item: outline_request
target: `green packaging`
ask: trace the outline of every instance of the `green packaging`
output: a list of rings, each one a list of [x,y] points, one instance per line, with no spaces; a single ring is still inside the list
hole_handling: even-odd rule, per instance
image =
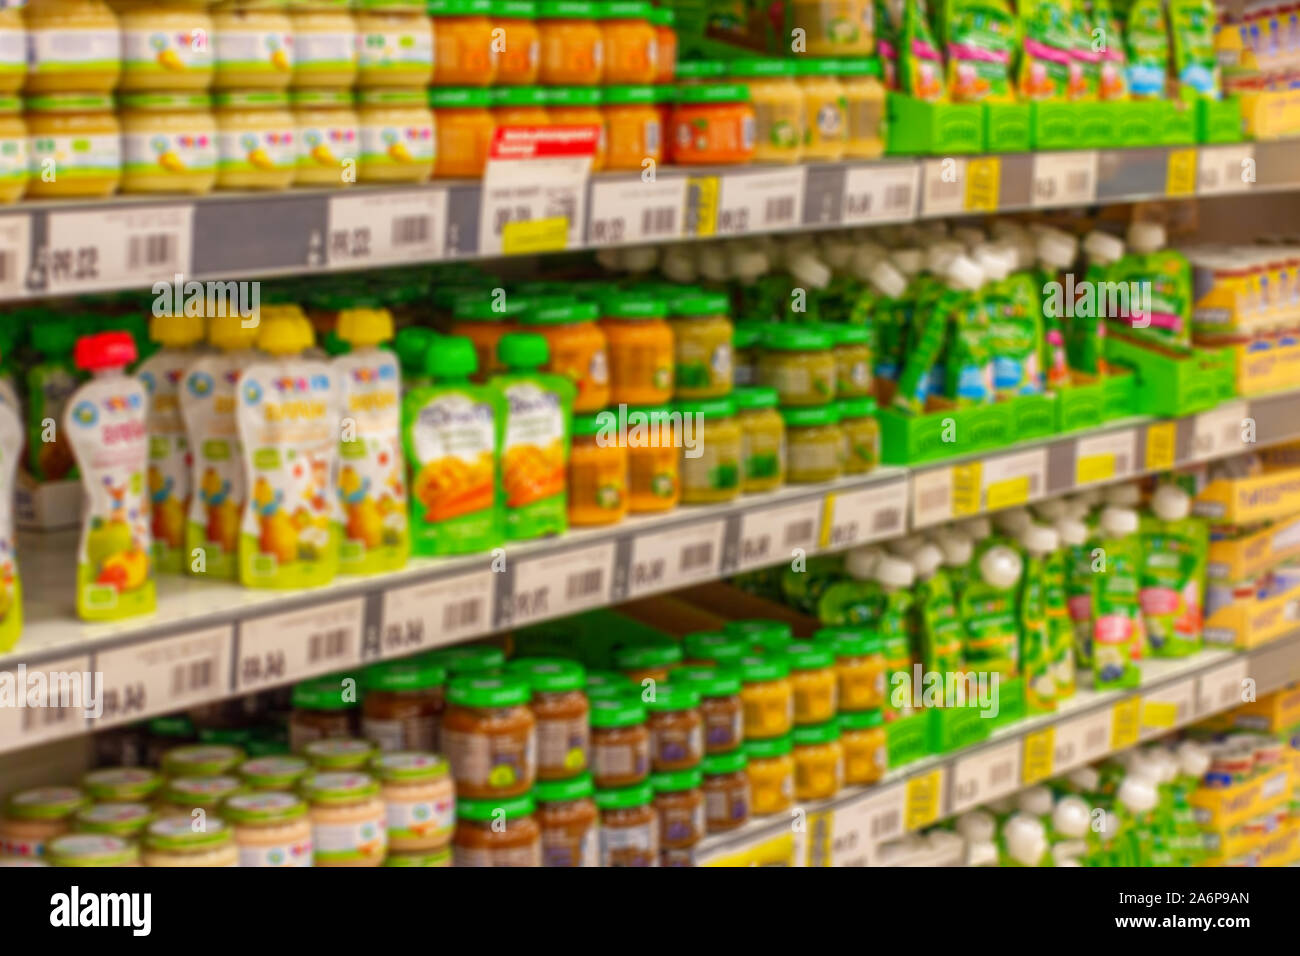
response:
[[[1130,290],[1130,307],[1128,311],[1108,320],[1116,331],[1136,341],[1183,350],[1191,347],[1190,325],[1192,296],[1191,266],[1181,252],[1166,248],[1166,234],[1162,225],[1135,221],[1128,230],[1128,246],[1131,251],[1113,266],[1114,281],[1127,285]]]
[[[942,566],[943,554],[940,548],[927,543],[911,555],[910,559],[915,570],[916,584],[913,590],[913,627],[924,671],[945,675],[962,673],[964,667],[963,652],[966,636],[957,608],[952,586],[946,571]]]
[[[1213,0],[1168,0],[1168,16],[1173,49],[1173,72],[1177,87],[1177,94],[1180,99],[1193,101],[1204,98],[1219,100],[1222,91],[1220,69],[1214,45],[1216,26],[1216,10]]]
[[[1124,23],[1123,29],[1128,68],[1128,84],[1131,98],[1137,100],[1160,100],[1165,98],[1169,61],[1169,48],[1163,0],[1133,0],[1123,12]]]
[[[1098,539],[1099,567],[1093,573],[1092,618],[1092,640],[1094,689],[1135,685],[1141,674],[1132,662],[1135,656],[1140,658],[1145,645],[1143,621],[1139,601],[1139,577],[1142,565],[1142,558],[1138,516],[1132,509],[1108,507],[1101,514]]]
[[[1184,657],[1200,650],[1208,542],[1208,530],[1203,520],[1191,515],[1191,500],[1186,491],[1172,484],[1162,484],[1151,497],[1152,515],[1143,515],[1141,523],[1143,554],[1139,596],[1148,642],[1154,655],[1160,657]]]
[[[1018,30],[1015,17],[1005,0],[944,0],[942,7],[941,32],[946,62],[946,89],[948,98],[955,103],[988,102],[1012,102],[1014,98],[1010,80],[1010,65]]]
[[[930,102],[943,102],[945,98],[942,57],[935,41],[924,0],[905,0],[904,4],[897,63],[899,89],[919,100]]]
[[[1128,73],[1122,28],[1108,0],[1092,0],[1090,5],[1093,35],[1102,40],[1101,46],[1098,79],[1098,98],[1103,101],[1125,101],[1129,96]]]
[[[1084,237],[1083,248],[1088,260],[1083,286],[1072,304],[1072,315],[1066,326],[1066,347],[1070,368],[1093,375],[1105,375],[1108,370],[1104,354],[1104,343],[1106,328],[1104,313],[1109,310],[1098,293],[1111,287],[1115,265],[1124,257],[1124,243],[1120,238],[1095,230]]]
[[[980,262],[991,280],[985,294],[989,349],[992,355],[993,385],[997,399],[1008,399],[1023,395],[1041,395],[1045,389],[1040,365],[1043,334],[1041,299],[1035,278],[1028,272],[1011,272],[1013,250],[990,250],[980,256]]]
[[[977,544],[972,575],[961,592],[958,607],[967,635],[964,659],[969,670],[999,674],[1003,680],[1018,676],[1020,668],[1021,629],[1017,603],[1017,589],[1023,569],[1023,562],[1017,550],[1000,537],[992,536]]]
[[[4,503],[0,503],[0,652],[8,651],[15,646],[22,632],[22,587],[17,565],[13,523],[12,494],[6,491]],[[0,379],[0,487],[11,490],[15,485],[16,474],[23,447],[23,432],[19,408],[7,380]]]
[[[1053,529],[1031,524],[1021,532],[1024,560],[1019,597],[1020,648],[1020,669],[1025,681],[1027,710],[1030,714],[1051,712],[1056,709],[1056,682],[1054,660],[1053,632],[1047,605],[1048,577],[1046,567],[1047,558],[1056,549],[1057,539]]]
[[[1018,6],[1023,40],[1017,76],[1017,87],[1021,99],[1031,101],[1063,101],[1071,98],[1072,89],[1077,88],[1077,70],[1071,54],[1074,43],[1068,3],[1057,0],[1025,0]]]

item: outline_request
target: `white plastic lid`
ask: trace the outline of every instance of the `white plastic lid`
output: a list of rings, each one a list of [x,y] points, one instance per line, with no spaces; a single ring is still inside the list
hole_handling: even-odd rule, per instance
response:
[[[937,545],[926,543],[913,552],[910,558],[916,574],[920,579],[927,579],[934,575],[943,562],[943,553]]]
[[[968,843],[965,860],[965,865],[969,867],[994,866],[998,865],[999,860],[996,846],[993,841],[978,840]]]
[[[980,573],[985,582],[993,587],[1004,590],[1014,587],[1019,580],[1023,569],[1023,562],[1017,551],[1005,545],[995,545],[986,550],[981,556],[979,563]]]
[[[1020,543],[1026,550],[1041,555],[1049,554],[1055,551],[1060,545],[1059,535],[1053,526],[1039,524],[1031,524],[1020,531]]]
[[[990,232],[995,238],[1000,239],[1017,236],[1026,235],[1026,230],[1017,220],[1000,218],[993,221],[990,227]]]
[[[1044,230],[1039,234],[1036,248],[1038,259],[1047,267],[1059,270],[1069,268],[1077,257],[1078,242],[1075,238],[1057,230]]]
[[[896,299],[902,296],[906,290],[907,280],[903,273],[886,259],[879,259],[872,263],[867,272],[867,278],[881,294]]]
[[[698,275],[697,260],[691,253],[681,246],[669,247],[663,256],[660,267],[664,275],[672,281],[685,284],[694,282]]]
[[[985,279],[984,272],[976,262],[964,255],[958,255],[948,262],[944,272],[944,276],[949,285],[956,289],[968,291],[978,291],[984,283]]]
[[[730,251],[729,256],[730,272],[738,279],[751,281],[767,273],[770,269],[770,263],[766,253],[759,249],[736,248]]]
[[[657,247],[649,246],[641,246],[622,249],[622,265],[628,271],[634,273],[644,273],[652,271],[660,260],[660,251]]]
[[[1141,491],[1136,483],[1122,483],[1106,488],[1104,500],[1111,505],[1130,508],[1137,507],[1141,500]]]
[[[1090,809],[1086,801],[1075,795],[1067,795],[1058,802],[1052,810],[1052,826],[1058,832],[1069,837],[1082,837],[1088,832],[1090,821]]]
[[[909,558],[913,553],[926,544],[925,538],[916,532],[891,541],[887,543],[886,548],[892,553]]]
[[[730,277],[729,260],[723,249],[716,245],[710,244],[700,245],[696,250],[698,267],[700,275],[707,279],[717,282],[724,282]]]
[[[1010,273],[1012,266],[1001,249],[988,245],[980,245],[974,249],[973,253],[975,261],[988,279],[996,282],[1005,280]]]
[[[1020,792],[1017,799],[1017,804],[1020,811],[1036,817],[1043,817],[1051,813],[1053,808],[1053,801],[1051,791],[1045,786],[1038,785],[1030,787]]]
[[[953,239],[961,243],[969,249],[973,248],[986,241],[986,235],[983,230],[974,226],[964,225],[953,228],[951,234]]]
[[[622,258],[622,249],[614,247],[605,247],[597,250],[595,258],[598,264],[604,269],[608,271],[621,271],[623,267]]]
[[[1066,546],[1073,547],[1083,546],[1087,539],[1087,526],[1079,519],[1072,517],[1064,517],[1056,521],[1054,525],[1061,543]]]
[[[832,269],[810,251],[800,251],[790,258],[787,264],[788,271],[797,284],[812,289],[823,289],[829,284],[832,278]]]
[[[845,570],[854,578],[858,580],[868,580],[873,578],[876,566],[883,556],[882,550],[877,546],[867,546],[854,549],[848,552],[845,559]]]
[[[1158,799],[1156,785],[1150,778],[1142,774],[1128,774],[1121,782],[1117,792],[1117,799],[1129,810],[1138,813],[1147,813],[1156,806]]]
[[[1127,244],[1135,252],[1141,254],[1150,254],[1164,248],[1167,242],[1167,235],[1164,226],[1158,223],[1148,222],[1132,222],[1129,227],[1127,234]]]
[[[1090,508],[1098,505],[1103,501],[1104,493],[1102,489],[1094,487],[1084,489],[1077,492],[1072,496],[1070,500],[1080,502],[1086,505]]]
[[[1082,867],[1083,865],[1077,857],[1070,855],[1066,855],[1058,856],[1054,849],[1053,853],[1055,866],[1068,868],[1073,867]]]
[[[988,537],[992,534],[992,525],[990,519],[984,515],[980,515],[968,519],[958,526],[960,530],[964,531],[976,542]]]
[[[1124,255],[1125,249],[1124,243],[1120,238],[1098,230],[1094,230],[1086,235],[1083,242],[1083,249],[1090,262],[1106,265],[1116,262]]]
[[[880,558],[875,567],[874,572],[875,580],[884,587],[909,588],[913,585],[915,578],[914,568],[910,562],[896,557],[885,555]]]
[[[1152,512],[1160,519],[1166,521],[1177,521],[1186,518],[1191,513],[1192,500],[1190,495],[1184,490],[1176,485],[1169,483],[1161,483],[1153,494],[1151,500]]]
[[[972,559],[974,545],[970,538],[960,533],[955,529],[946,529],[937,534],[936,541],[943,554],[944,563],[949,567],[962,567],[968,564]]]
[[[1027,507],[1017,506],[994,515],[993,520],[995,526],[1002,531],[1012,534],[1019,534],[1021,530],[1033,523],[1033,517]]]
[[[964,813],[958,817],[955,823],[955,829],[960,835],[970,841],[976,841],[993,840],[996,830],[996,823],[993,817],[985,811],[977,809]]]
[[[1209,754],[1202,745],[1194,741],[1186,741],[1179,746],[1177,753],[1180,773],[1200,779],[1208,771],[1211,761]]]
[[[1027,232],[1013,237],[1009,240],[1016,257],[1016,269],[1027,270],[1033,268],[1037,263],[1037,243]]]
[[[821,244],[821,254],[823,259],[831,269],[840,272],[846,271],[854,255],[855,249],[854,243],[837,238],[824,237]]]
[[[940,240],[935,242],[927,248],[925,258],[925,267],[928,272],[937,275],[944,275],[950,262],[954,259],[964,254],[965,250],[961,244],[946,240]]]
[[[1085,792],[1093,792],[1100,786],[1100,775],[1094,767],[1083,767],[1070,772],[1067,776],[1068,783]]]
[[[1100,527],[1105,534],[1111,537],[1119,537],[1136,534],[1139,527],[1139,518],[1137,512],[1132,509],[1112,506],[1103,509],[1100,518]]]
[[[892,250],[889,258],[902,274],[906,276],[911,276],[920,272],[924,265],[924,253],[918,248],[911,247]]]
[[[1007,820],[1003,827],[1002,835],[1009,857],[1024,865],[1035,866],[1040,864],[1044,855],[1047,851],[1047,841],[1045,828],[1040,820],[1022,813],[1017,813]]]
[[[1033,511],[1040,519],[1050,522],[1054,522],[1067,516],[1067,502],[1061,498],[1053,498],[1037,503],[1033,507]]]
[[[1159,783],[1168,783],[1173,781],[1178,774],[1179,766],[1176,757],[1167,749],[1163,747],[1154,747],[1147,754],[1147,759],[1155,774],[1155,780]]]

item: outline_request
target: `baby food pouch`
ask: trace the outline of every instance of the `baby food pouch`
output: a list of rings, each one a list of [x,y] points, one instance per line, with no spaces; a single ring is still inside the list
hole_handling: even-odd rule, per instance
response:
[[[914,600],[912,589],[915,579],[915,570],[909,561],[889,556],[882,556],[876,563],[873,582],[879,590],[878,615],[875,625],[883,639],[887,687],[886,720],[908,715],[914,704],[919,706],[919,702],[912,702],[912,619],[911,610]]]
[[[72,360],[74,346],[77,339],[77,324],[71,320],[43,316],[31,327],[30,345],[41,358],[28,369],[26,378],[27,438],[27,470],[40,482],[78,478],[76,461],[61,425],[68,398],[84,378],[75,367]]]
[[[1071,86],[1068,93],[1072,101],[1095,101],[1098,97],[1101,54],[1098,48],[1101,44],[1094,37],[1092,20],[1084,0],[1071,0],[1069,25],[1071,37],[1070,53],[1072,61],[1073,73]]]
[[[1119,238],[1100,231],[1093,231],[1084,238],[1083,247],[1088,263],[1083,282],[1077,290],[1073,315],[1066,327],[1066,345],[1070,368],[1095,375],[1104,375],[1109,371],[1104,355],[1106,323],[1104,314],[1109,308],[1109,294],[1101,295],[1104,290],[1115,288],[1111,285],[1114,268],[1124,255],[1124,242]]]
[[[1118,686],[1132,686],[1141,678],[1138,669],[1132,662],[1135,648],[1140,650],[1145,643],[1142,616],[1139,603],[1139,578],[1142,562],[1138,515],[1129,508],[1107,507],[1101,513],[1098,544],[1098,562],[1093,574],[1092,619],[1092,666],[1095,690]]]
[[[1020,553],[1004,539],[994,535],[976,546],[975,571],[961,592],[958,609],[966,631],[964,660],[968,670],[979,673],[998,673],[1004,680],[1017,676],[1020,670],[1021,633],[1016,592],[1024,565]]]
[[[13,489],[15,485],[16,473],[23,447],[23,431],[19,409],[11,388],[0,386],[0,490],[0,546],[0,652],[8,651],[16,645],[22,630],[22,590],[16,560],[13,513]]]
[[[1054,290],[1063,290],[1062,273],[1072,268],[1077,256],[1078,243],[1074,237],[1056,230],[1044,230],[1040,235],[1036,246],[1041,284],[1045,296],[1042,314],[1042,362],[1047,388],[1053,388],[1067,384],[1070,380],[1064,329],[1064,303],[1062,294],[1049,294]]]
[[[506,408],[500,392],[495,388],[473,385],[468,381],[477,368],[474,347],[468,339],[448,335],[428,355],[426,370],[437,383],[409,391],[403,403],[403,443],[413,478],[411,486],[412,552],[423,555],[461,554],[490,550],[502,541],[504,528],[499,489],[498,454],[502,445]]]
[[[1219,99],[1221,94],[1220,67],[1214,47],[1214,35],[1216,28],[1216,11],[1213,0],[1168,0],[1168,14],[1173,45],[1174,74],[1180,99],[1191,101],[1202,98]]]
[[[1020,649],[1020,665],[1025,684],[1026,704],[1030,713],[1050,712],[1056,710],[1056,682],[1054,664],[1053,632],[1047,605],[1048,577],[1046,566],[1047,558],[1056,549],[1057,537],[1054,529],[1031,523],[1020,533],[1020,543],[1024,553],[1023,571],[1019,597]]]
[[[246,501],[242,516],[239,549],[239,579],[244,586],[262,588],[293,588],[317,586],[333,580],[339,565],[339,504],[334,481],[339,439],[339,396],[332,369],[325,360],[305,357],[315,338],[309,320],[291,310],[274,310],[263,307],[256,345],[266,355],[243,370],[238,386],[237,420],[247,482]]]
[[[875,0],[876,42],[876,52],[881,62],[883,83],[888,90],[898,90],[898,47],[900,40],[900,26],[902,19],[902,4],[897,0]]]
[[[488,382],[505,396],[506,409],[502,454],[502,481],[505,498],[505,535],[512,541],[562,534],[567,528],[566,477],[570,438],[569,427],[576,390],[572,381],[565,376],[540,372],[550,358],[545,337],[526,333],[505,334],[498,346],[499,359],[507,371]]]
[[[878,260],[870,265],[867,285],[850,315],[850,322],[870,321],[874,335],[872,351],[874,364],[873,376],[877,382],[889,382],[891,387],[897,381],[903,361],[907,318],[902,298],[907,290],[907,281],[900,272],[887,261]]]
[[[238,578],[239,528],[246,495],[243,453],[238,434],[236,409],[238,382],[243,369],[258,359],[252,348],[257,336],[257,326],[245,327],[244,320],[236,314],[209,318],[208,343],[215,351],[198,356],[188,369],[179,398],[187,433],[191,460],[190,497],[185,540],[185,566],[191,574],[231,580]]]
[[[1044,598],[1048,624],[1051,665],[1058,701],[1074,695],[1077,685],[1074,640],[1074,627],[1068,604],[1067,570],[1068,550],[1063,544],[1059,529],[1052,528],[1057,537],[1057,546],[1044,558]]]
[[[913,627],[924,670],[945,675],[963,672],[963,649],[966,635],[957,611],[956,602],[950,580],[942,565],[943,553],[937,545],[924,544],[911,555],[910,560],[915,570],[916,584],[913,590]]]
[[[1168,42],[1163,0],[1135,0],[1128,7],[1123,28],[1128,71],[1129,92],[1133,99],[1164,99],[1169,62]]]
[[[1203,604],[1203,593],[1209,532],[1204,521],[1191,515],[1191,499],[1187,492],[1173,484],[1163,484],[1154,492],[1151,503],[1153,513],[1142,517],[1143,561],[1140,582],[1140,600],[1148,641],[1155,656],[1182,657],[1200,650]]]
[[[1127,237],[1130,252],[1114,266],[1115,281],[1126,285],[1130,291],[1129,309],[1109,320],[1114,328],[1130,338],[1183,351],[1191,345],[1190,328],[1192,293],[1190,264],[1181,252],[1166,248],[1166,232],[1158,223],[1136,222],[1130,225]]]
[[[1015,44],[1017,29],[1015,17],[1004,0],[945,0],[942,7],[944,52],[946,56],[947,96],[953,102],[1011,102],[1014,98],[1010,82],[1010,67],[1012,50]]]
[[[1129,91],[1128,82],[1128,70],[1123,36],[1120,24],[1114,13],[1109,0],[1091,0],[1093,50],[1099,47],[1098,80],[1098,98],[1104,101],[1127,100]]]
[[[144,386],[124,370],[136,360],[135,344],[129,333],[105,332],[78,339],[74,353],[75,365],[94,376],[69,397],[62,423],[79,466],[86,494],[78,553],[76,603],[79,616],[86,620],[108,620],[152,612],[156,605],[156,588],[153,568],[146,477],[148,446],[146,427],[147,402]]]
[[[1017,77],[1017,85],[1021,99],[1037,101],[1060,101],[1070,98],[1072,91],[1077,91],[1082,81],[1078,63],[1073,57],[1074,42],[1068,0],[1024,0],[1019,9],[1023,42]]]
[[[145,387],[148,400],[146,423],[149,439],[148,485],[150,498],[154,564],[157,573],[181,573],[185,560],[185,531],[191,491],[191,453],[180,403],[182,382],[189,367],[200,354],[194,348],[203,338],[203,320],[198,315],[154,315],[149,336],[161,348],[141,363],[137,375]]]
[[[985,291],[986,311],[988,315],[988,345],[992,356],[994,389],[999,399],[1024,395],[1041,394],[1044,389],[1040,360],[1042,345],[1042,312],[1039,291],[1033,277],[1027,272],[1011,272],[1012,250],[980,250],[979,261],[991,280]]]
[[[994,362],[990,344],[990,331],[983,291],[985,276],[982,269],[973,261],[963,256],[957,256],[950,265],[948,275],[950,284],[965,293],[953,303],[948,316],[948,346],[943,362],[945,378],[943,395],[960,406],[984,404],[994,401]]]
[[[404,566],[410,553],[405,462],[401,445],[401,378],[396,355],[379,345],[393,338],[393,319],[387,309],[346,309],[339,313],[337,335],[350,349],[333,360],[339,396],[340,422],[339,462],[337,485],[343,517],[339,546],[339,571],[350,574],[368,574],[394,570]]]
[[[399,360],[403,393],[432,384],[432,379],[426,371],[426,358],[430,348],[438,338],[437,332],[421,326],[409,326],[398,331],[393,339],[393,350]]]
[[[934,38],[924,0],[905,0],[897,60],[899,87],[901,91],[923,101],[940,102],[945,99],[942,58]]]

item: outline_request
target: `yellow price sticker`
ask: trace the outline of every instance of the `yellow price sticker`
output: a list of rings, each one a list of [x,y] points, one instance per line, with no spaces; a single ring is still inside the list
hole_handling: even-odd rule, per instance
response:
[[[952,467],[952,512],[955,517],[971,516],[979,513],[981,508],[982,470],[980,461]]]
[[[1140,731],[1141,699],[1135,696],[1114,705],[1112,709],[1111,750],[1120,750],[1133,746],[1138,742]]]
[[[1144,701],[1141,706],[1141,725],[1148,728],[1167,729],[1176,727],[1178,710],[1177,704],[1166,701]]]
[[[743,849],[738,852],[706,860],[702,865],[710,867],[731,867],[794,866],[795,843],[792,833],[786,833],[780,836],[766,840],[761,843]]]
[[[1174,467],[1176,454],[1176,422],[1162,422],[1147,426],[1146,440],[1145,469],[1153,471],[1170,469]]]
[[[567,216],[557,216],[543,219],[509,222],[504,225],[502,232],[502,252],[506,255],[521,255],[565,250],[568,240],[569,222]]]
[[[1114,453],[1105,453],[1080,457],[1076,461],[1076,484],[1079,485],[1108,480],[1114,477],[1116,468],[1116,462]]]
[[[1000,194],[1000,157],[975,157],[967,160],[966,171],[965,210],[970,211],[978,211],[993,212],[997,210]]]
[[[940,815],[942,794],[943,772],[941,768],[908,780],[905,790],[905,808],[904,819],[905,829],[909,832],[929,825],[937,821]]]
[[[819,538],[819,547],[824,548],[829,546],[831,540],[835,502],[835,495],[832,491],[826,495],[823,501],[823,505]]]
[[[1023,740],[1022,781],[1026,786],[1053,776],[1053,767],[1055,747],[1053,726],[1028,735]]]
[[[808,814],[806,821],[807,842],[805,860],[805,865],[809,867],[831,867],[833,820],[833,811],[828,810]]]
[[[1030,476],[1021,476],[1015,478],[1007,479],[989,485],[985,492],[986,506],[987,510],[996,510],[1026,503],[1029,499],[1030,485]]]
[[[700,237],[712,236],[716,233],[720,187],[718,177],[714,176],[688,177],[687,184],[687,209],[695,208],[697,214],[693,234]]]
[[[1167,196],[1191,196],[1196,194],[1198,151],[1194,148],[1171,150],[1168,156],[1166,192]]]

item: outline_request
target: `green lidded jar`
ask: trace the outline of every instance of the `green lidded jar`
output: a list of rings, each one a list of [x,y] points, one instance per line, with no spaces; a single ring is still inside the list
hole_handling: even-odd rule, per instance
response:
[[[674,408],[681,416],[681,455],[680,464],[681,502],[691,504],[730,501],[739,496],[742,486],[742,432],[736,417],[736,403],[729,397],[679,402]]]
[[[744,640],[758,653],[783,652],[793,639],[791,626],[783,622],[766,619],[744,619],[724,622],[723,633]]]
[[[502,799],[457,799],[457,824],[453,840],[454,867],[542,867],[541,829],[535,817],[536,803],[531,793]]]
[[[294,685],[291,695],[293,710],[289,720],[289,743],[291,751],[298,753],[310,742],[322,739],[350,736],[355,733],[359,708],[356,691],[356,676],[347,672],[302,681]]]
[[[840,426],[845,438],[845,463],[844,470],[846,474],[860,474],[872,471],[880,463],[881,445],[881,429],[876,415],[877,403],[873,397],[843,398],[837,403],[840,417]]]
[[[834,719],[820,724],[797,725],[793,731],[795,771],[795,797],[800,801],[830,799],[836,795],[843,784],[844,764],[843,748],[840,742],[840,726]]]
[[[230,867],[239,865],[239,853],[234,843],[232,829],[221,819],[214,814],[209,814],[202,827],[196,831],[193,820],[187,817],[170,817],[154,821],[144,832],[142,861],[144,865],[157,867],[174,866]]]
[[[238,771],[248,787],[255,791],[289,791],[294,789],[299,781],[312,770],[312,765],[308,760],[300,756],[280,755],[269,755],[250,759],[241,765]]]
[[[163,779],[156,771],[140,767],[120,767],[90,771],[82,778],[82,787],[91,798],[100,803],[132,802],[147,801],[163,785]]]
[[[789,665],[783,656],[770,653],[763,656],[753,655],[741,659],[739,668],[742,684],[741,694],[744,718],[744,738],[746,742],[756,739],[786,736],[794,725],[794,700]]]
[[[79,811],[74,819],[73,826],[76,832],[105,834],[129,840],[139,839],[144,830],[155,820],[155,809],[147,803],[120,802],[94,804]]]
[[[785,479],[785,423],[778,410],[779,396],[775,389],[767,387],[747,387],[734,390],[731,397],[737,410],[737,420],[741,430],[741,455],[743,466],[743,492],[750,493],[773,490],[781,486]]]
[[[736,668],[740,659],[751,652],[748,644],[741,638],[722,632],[694,632],[683,636],[682,643],[687,661],[696,666],[706,665],[721,668]]]
[[[764,330],[758,362],[758,385],[776,389],[782,407],[823,405],[835,399],[838,370],[834,350],[834,337],[822,326],[791,324],[771,324]]]
[[[840,409],[835,403],[821,406],[787,407],[780,410],[786,426],[787,469],[786,478],[790,483],[810,483],[830,481],[840,477],[844,473],[845,445],[844,432],[840,425]]]
[[[359,771],[364,769],[377,751],[376,745],[371,741],[357,738],[329,738],[310,742],[303,747],[302,754],[317,771]]]
[[[886,663],[883,638],[880,634],[857,626],[847,625],[819,629],[813,636],[814,642],[830,648],[835,655],[839,694],[839,709],[841,713],[871,710],[884,707],[886,684]]]
[[[732,751],[740,747],[744,739],[744,716],[739,670],[732,668],[694,666],[679,668],[673,675],[673,683],[688,686],[700,695],[700,710],[703,722],[705,754],[711,754]],[[740,657],[733,661],[738,666]],[[737,645],[727,645],[729,650]]]
[[[360,676],[365,689],[361,717],[361,736],[378,744],[381,751],[421,751],[438,749],[441,716],[445,706],[446,669],[425,655],[412,658],[381,662],[367,667]]]
[[[830,648],[814,642],[796,641],[787,645],[783,653],[790,668],[790,677],[794,692],[796,726],[825,723],[834,719],[838,710],[838,688],[834,653]]]
[[[45,855],[51,865],[59,867],[115,867],[139,865],[139,848],[137,844],[124,838],[101,833],[74,833],[56,837],[45,846]]]
[[[728,831],[744,825],[749,820],[752,804],[752,788],[748,773],[748,758],[744,750],[738,746],[734,750],[707,755],[702,764],[707,830],[711,833]]]
[[[609,789],[633,785],[645,780],[650,772],[650,736],[647,724],[648,718],[646,706],[637,696],[619,694],[615,696],[592,696],[590,719],[592,745],[592,777],[597,788]]]
[[[199,744],[173,748],[163,755],[161,767],[163,774],[169,777],[194,777],[217,776],[227,774],[245,759],[245,754],[240,747],[220,744]]]
[[[700,399],[717,398],[727,395],[733,387],[733,324],[729,317],[730,303],[726,294],[690,290],[669,297],[667,307],[674,339],[674,367],[675,394],[678,399]]]
[[[537,763],[537,721],[529,706],[532,693],[527,681],[514,674],[500,675],[475,675],[456,677],[447,686],[447,708],[443,716],[442,737],[443,750],[450,756],[457,795],[476,801],[527,794],[535,782]]]
[[[600,813],[601,832],[599,865],[603,867],[647,867],[657,865],[659,856],[658,818],[654,808],[654,789],[650,781],[616,789],[597,789],[594,800]]]
[[[865,325],[843,323],[823,326],[833,337],[833,353],[837,367],[836,384],[836,395],[841,398],[865,398],[873,395],[873,376],[872,329]]]

